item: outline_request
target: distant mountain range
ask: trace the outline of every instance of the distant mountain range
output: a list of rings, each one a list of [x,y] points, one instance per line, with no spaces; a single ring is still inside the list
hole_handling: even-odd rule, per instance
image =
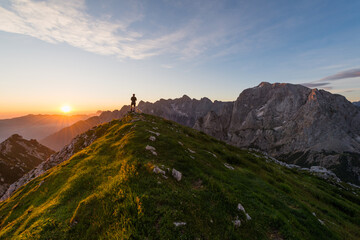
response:
[[[0,143],[9,137],[14,134],[18,134],[22,136],[27,139],[35,139],[39,140],[61,129],[81,120],[89,119],[89,115],[75,115],[71,116],[61,115],[28,115],[24,116],[10,119],[0,119]]]
[[[35,140],[27,140],[23,139],[20,135],[14,134],[0,144],[0,196],[2,195],[9,185],[16,181],[25,174],[45,160],[52,154],[54,153],[54,151],[40,144]]]
[[[80,134],[97,125],[108,122],[114,119],[118,119],[125,115],[131,108],[128,106],[122,106],[121,110],[109,111],[104,111],[98,116],[94,116],[85,120],[81,120],[48,136],[40,140],[40,143],[53,149],[57,151],[61,150],[64,146],[70,143],[73,138]]]

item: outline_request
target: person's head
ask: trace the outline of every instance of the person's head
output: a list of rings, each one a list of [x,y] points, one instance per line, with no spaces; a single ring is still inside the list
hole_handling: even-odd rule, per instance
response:
[[[135,96],[135,94],[132,95]]]

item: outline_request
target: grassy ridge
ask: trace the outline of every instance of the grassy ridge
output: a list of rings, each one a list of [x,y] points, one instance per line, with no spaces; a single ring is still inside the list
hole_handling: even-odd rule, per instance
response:
[[[17,191],[11,198],[0,204],[0,239],[178,239],[360,239],[360,199],[358,190],[348,191],[337,185],[332,185],[309,174],[287,169],[272,163],[266,163],[264,158],[258,157],[250,152],[232,147],[194,130],[160,118],[148,115],[129,115],[121,120],[116,120],[104,125],[99,129],[101,137],[67,161],[35,179]],[[171,170],[174,168],[182,173],[182,180],[178,181],[171,176]],[[238,202],[242,204],[252,219],[247,221],[245,214],[237,209]],[[156,165],[166,172],[166,178],[152,171]],[[155,147],[156,155],[145,149],[147,145]],[[241,227],[236,227],[233,222],[237,219],[241,221]],[[174,222],[183,222],[187,224],[176,227]],[[156,141],[148,140],[150,136],[156,136]],[[230,164],[234,169],[227,168],[224,163]],[[158,137],[150,131],[161,133]]]

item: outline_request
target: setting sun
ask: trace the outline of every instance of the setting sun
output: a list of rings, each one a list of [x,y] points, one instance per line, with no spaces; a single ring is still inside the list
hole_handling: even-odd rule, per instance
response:
[[[61,111],[64,113],[69,113],[71,111],[71,107],[67,105],[61,107]]]

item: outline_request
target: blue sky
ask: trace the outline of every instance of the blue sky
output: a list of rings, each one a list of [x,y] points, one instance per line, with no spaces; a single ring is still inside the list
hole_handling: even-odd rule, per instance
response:
[[[171,1],[128,1],[108,0],[96,1],[48,0],[1,0],[0,8],[0,118],[27,113],[55,113],[63,104],[69,104],[79,112],[112,109],[117,109],[128,102],[132,93],[136,93],[139,99],[155,101],[161,98],[175,98],[186,94],[194,98],[208,97],[213,100],[234,101],[243,89],[258,85],[261,81],[304,84],[344,95],[351,101],[360,100],[360,1],[219,1]]]

